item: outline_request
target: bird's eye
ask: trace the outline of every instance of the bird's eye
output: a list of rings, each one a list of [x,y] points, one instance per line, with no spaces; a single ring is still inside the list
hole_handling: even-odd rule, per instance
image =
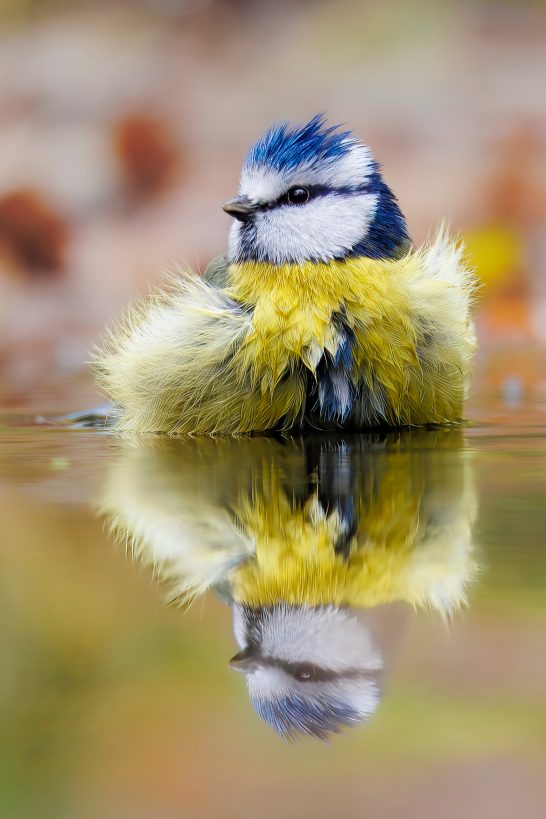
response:
[[[290,204],[299,205],[306,203],[310,197],[310,192],[308,188],[304,187],[292,187],[287,193],[287,199]]]
[[[294,675],[296,679],[302,682],[306,682],[314,679],[316,675],[316,668],[312,665],[308,663],[300,663],[294,670]]]

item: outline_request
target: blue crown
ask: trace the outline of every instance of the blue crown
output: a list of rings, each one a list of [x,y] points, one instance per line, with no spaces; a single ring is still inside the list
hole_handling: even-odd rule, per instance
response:
[[[291,170],[303,164],[312,166],[324,162],[330,162],[347,154],[355,141],[351,131],[338,131],[339,125],[327,126],[325,114],[317,114],[304,126],[291,128],[287,123],[274,125],[251,147],[244,163],[245,168],[263,164],[276,170]]]
[[[315,698],[305,698],[293,693],[289,693],[280,697],[269,700],[259,697],[251,697],[255,709],[259,716],[272,727],[285,739],[296,739],[298,735],[304,735],[313,736],[320,739],[327,739],[329,734],[338,733],[344,728],[356,725],[364,719],[364,714],[337,699],[331,697]]]

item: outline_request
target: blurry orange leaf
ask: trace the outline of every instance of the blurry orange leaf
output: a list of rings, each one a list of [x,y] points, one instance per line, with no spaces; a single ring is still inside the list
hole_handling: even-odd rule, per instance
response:
[[[113,145],[115,154],[119,164],[126,192],[130,197],[141,199],[153,196],[166,188],[172,180],[175,171],[179,163],[179,153],[169,128],[166,123],[145,113],[136,113],[123,118],[115,127],[113,134]]]
[[[68,238],[68,229],[64,220],[40,194],[30,189],[26,190],[21,189],[11,192],[0,198],[0,252],[14,265],[31,273],[59,272],[64,267],[65,255]]]

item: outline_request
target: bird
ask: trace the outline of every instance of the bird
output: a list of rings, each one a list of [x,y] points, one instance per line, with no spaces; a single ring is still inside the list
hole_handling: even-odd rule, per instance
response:
[[[222,206],[233,219],[227,255],[213,261],[203,275],[183,269],[170,276],[164,288],[135,303],[110,331],[92,359],[99,385],[113,402],[114,428],[124,432],[182,435],[358,430],[379,428],[454,424],[460,422],[476,343],[471,311],[476,279],[465,263],[463,247],[441,226],[435,238],[414,250],[404,216],[369,147],[348,130],[330,124],[321,113],[303,125],[275,124],[251,147],[243,163],[238,195]]]
[[[150,568],[155,578],[165,583],[168,601],[188,605],[212,591],[230,608],[238,650],[229,666],[243,674],[255,712],[284,738],[316,737],[322,739],[371,719],[379,704],[391,659],[413,609],[429,610],[448,622],[465,603],[479,570],[472,545],[476,506],[471,460],[463,446],[462,428],[340,435],[210,437],[122,436],[110,456],[99,506],[116,538],[136,561]]]

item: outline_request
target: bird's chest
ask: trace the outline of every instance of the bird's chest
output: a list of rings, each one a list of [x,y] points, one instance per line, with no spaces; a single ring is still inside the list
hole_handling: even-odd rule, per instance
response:
[[[286,373],[300,363],[314,373],[325,350],[335,350],[338,343],[338,334],[332,319],[332,310],[314,304],[286,299],[267,298],[259,301],[254,308],[252,326],[244,342],[243,346],[257,370],[264,373],[269,371],[274,382]]]
[[[338,271],[331,265],[315,266],[310,264],[286,269],[253,263],[251,267],[243,265],[236,268],[238,275],[233,279],[232,294],[239,301],[248,305],[252,312],[252,321],[238,351],[238,364],[250,377],[252,384],[263,392],[274,390],[292,376],[304,384],[306,410],[313,421],[344,426],[350,419],[357,402],[366,394],[371,406],[363,414],[373,422],[392,392],[393,398],[404,389],[406,362],[415,358],[414,341],[410,331],[406,332],[401,317],[402,301],[391,297],[393,291],[383,284],[378,290],[377,278],[353,277],[347,265]]]
[[[252,321],[240,348],[240,355],[251,371],[253,378],[272,387],[288,373],[301,365],[314,373],[326,350],[334,354],[339,344],[339,328],[334,316],[340,311],[343,300],[342,294],[318,278],[315,270],[302,267],[288,273],[281,267],[253,263],[236,267],[237,275],[232,282],[231,293],[240,302],[248,306],[252,312]]]

